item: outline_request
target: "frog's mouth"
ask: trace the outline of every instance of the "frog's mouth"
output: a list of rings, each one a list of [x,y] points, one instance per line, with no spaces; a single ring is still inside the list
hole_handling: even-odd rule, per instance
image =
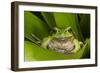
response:
[[[68,41],[68,38],[64,37],[60,37],[58,38],[54,38],[53,40],[55,41],[64,43],[64,42]]]
[[[49,49],[54,50],[58,52],[64,53],[68,53],[72,51],[75,47],[74,43],[69,39],[65,37],[61,37],[59,38],[55,38],[49,42],[48,47]]]

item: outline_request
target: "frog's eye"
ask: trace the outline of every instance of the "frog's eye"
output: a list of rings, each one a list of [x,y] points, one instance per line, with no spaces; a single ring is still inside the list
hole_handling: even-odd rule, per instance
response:
[[[59,32],[60,29],[59,29],[55,27],[54,30],[55,32]]]
[[[71,34],[72,30],[71,27],[69,27],[65,29],[65,32],[70,32]]]

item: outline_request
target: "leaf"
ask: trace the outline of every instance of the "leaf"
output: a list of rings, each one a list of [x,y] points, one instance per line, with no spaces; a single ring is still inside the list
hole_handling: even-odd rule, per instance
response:
[[[54,28],[56,24],[55,21],[53,14],[54,13],[46,12],[41,12],[41,13],[43,16],[49,27],[52,29]]]
[[[86,48],[87,44],[85,44],[83,48],[79,51],[76,53],[71,55],[67,55],[63,54],[53,51],[46,49],[40,47],[35,44],[28,41],[25,41],[25,47],[24,45],[25,49],[25,61],[41,61],[54,60],[63,60],[67,59],[65,60],[70,59],[80,59],[82,57],[83,53]]]
[[[76,38],[83,41],[83,36],[82,36],[79,24],[77,14],[69,13],[54,13],[55,20],[56,22],[56,26],[59,28],[64,28],[71,27],[74,32]]]
[[[55,60],[66,59],[66,56],[64,55],[50,50],[42,48],[33,43],[26,41],[25,42],[25,61],[36,61],[49,60]]]
[[[85,38],[89,38],[90,36],[90,14],[81,14],[80,17],[80,25],[82,33],[84,37]]]
[[[85,43],[87,43],[87,46],[83,53],[82,58],[90,58],[90,39],[86,39]]]
[[[41,39],[49,35],[49,31],[47,26],[46,28],[46,26],[45,22],[44,22],[36,16],[30,12],[29,11],[25,11],[24,14],[24,22],[25,24],[24,29],[25,37],[31,40],[31,41],[35,41],[35,38],[34,40],[31,34],[33,34],[40,39]]]

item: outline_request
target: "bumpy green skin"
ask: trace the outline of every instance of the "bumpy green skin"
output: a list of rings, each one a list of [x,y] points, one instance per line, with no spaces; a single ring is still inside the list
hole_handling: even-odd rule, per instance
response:
[[[75,53],[81,48],[82,42],[78,41],[75,37],[73,31],[72,32],[71,27],[69,27],[65,29],[61,29],[55,28],[56,32],[57,33],[55,33],[51,36],[45,37],[42,42],[41,45],[41,47],[46,48],[48,47],[49,42],[55,38],[67,38],[73,42],[75,46],[75,47],[71,52],[71,53]]]

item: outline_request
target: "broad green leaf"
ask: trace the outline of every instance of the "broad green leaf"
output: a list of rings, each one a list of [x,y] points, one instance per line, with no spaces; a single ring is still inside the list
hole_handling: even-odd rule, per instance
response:
[[[34,39],[33,39],[31,34],[33,34],[40,39],[41,39],[49,35],[49,31],[47,26],[46,28],[47,23],[46,25],[45,22],[44,22],[36,16],[30,12],[26,11],[24,13],[24,23],[25,27],[24,25],[24,30],[25,34],[24,32],[26,38],[31,39],[29,40],[34,41]]]
[[[80,17],[80,25],[82,33],[85,38],[89,38],[90,36],[90,14],[81,14]]]
[[[53,14],[54,13],[46,12],[41,12],[41,13],[43,16],[49,27],[52,29],[54,28],[56,24],[55,21]]]
[[[49,60],[55,60],[66,59],[66,56],[64,55],[50,50],[42,48],[33,43],[26,41],[25,42],[25,61],[36,61]]]
[[[63,60],[67,59],[65,60],[70,59],[80,59],[82,57],[83,53],[87,46],[87,42],[82,49],[81,49],[76,53],[71,55],[67,55],[63,54],[53,51],[46,49],[40,47],[35,44],[28,41],[25,41],[25,47],[24,45],[25,49],[25,61],[41,61],[54,60]]]
[[[77,14],[69,13],[54,13],[55,20],[56,22],[56,26],[59,28],[66,28],[70,26],[74,32],[74,33],[76,37],[77,39],[78,37],[78,39],[83,41],[83,36],[82,36],[80,28],[78,19]]]
[[[90,58],[90,39],[86,39],[85,43],[87,43],[87,46],[83,53],[82,58]]]

